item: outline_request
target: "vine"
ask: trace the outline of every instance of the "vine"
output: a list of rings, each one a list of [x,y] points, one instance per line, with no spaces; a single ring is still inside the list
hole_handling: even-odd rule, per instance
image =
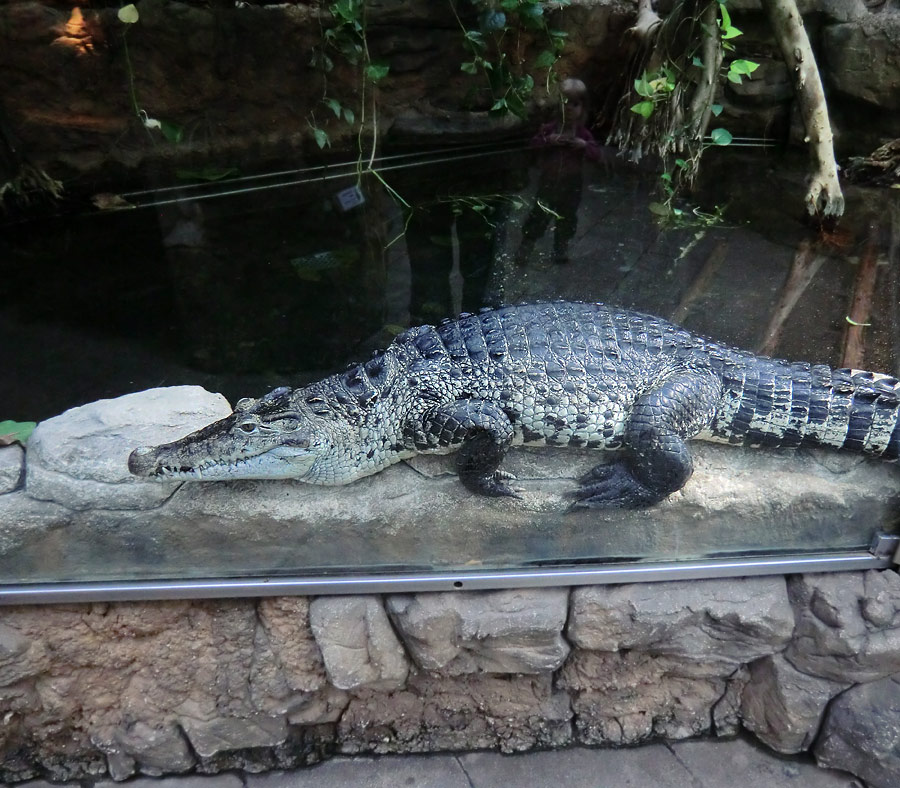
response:
[[[548,92],[555,77],[554,67],[565,45],[567,34],[548,25],[546,10],[551,6],[558,7],[568,5],[569,0],[551,3],[546,0],[471,0],[478,12],[478,29],[467,28],[459,14],[454,0],[448,0],[463,34],[463,43],[471,58],[461,64],[461,71],[470,75],[483,74],[491,99],[490,113],[496,115],[512,114],[527,119],[529,102],[533,93],[535,83],[532,75],[525,67],[521,53],[523,47],[522,32],[526,31],[544,39],[544,45],[531,64],[532,69],[547,69],[545,87]]]
[[[733,140],[731,133],[722,126],[708,130],[712,118],[721,116],[723,106],[715,102],[715,94],[723,79],[739,85],[760,67],[752,60],[733,58],[724,66],[725,53],[736,52],[732,40],[742,35],[742,31],[734,25],[727,7],[727,0],[707,0],[706,4],[679,4],[666,19],[653,21],[647,2],[641,3],[644,13],[638,33],[653,38],[653,44],[629,95],[639,99],[634,103],[628,102],[627,112],[621,111],[611,139],[637,159],[647,153],[659,154],[664,166],[660,180],[663,202],[651,204],[651,210],[659,216],[678,219],[684,213],[673,204],[683,187],[690,187],[695,179],[703,153],[711,147],[729,145]]]
[[[406,200],[390,186],[374,166],[377,151],[378,135],[377,86],[389,74],[389,65],[373,61],[369,49],[367,35],[367,11],[366,0],[338,0],[329,4],[327,9],[332,19],[332,26],[324,27],[320,13],[320,28],[323,45],[313,50],[309,65],[322,73],[322,95],[320,102],[337,120],[345,122],[351,129],[355,128],[358,152],[357,163],[357,183],[361,182],[363,175],[370,175],[380,182],[393,198],[408,208]],[[334,56],[339,56],[349,65],[358,70],[359,86],[359,102],[355,109],[328,93],[328,76],[335,68]],[[313,108],[308,116],[307,123],[319,148],[331,147],[331,140],[328,132],[319,125]],[[367,155],[365,149],[366,127],[370,127],[371,142]]]
[[[173,143],[181,142],[184,131],[182,127],[169,121],[152,118],[147,111],[140,106],[135,85],[135,74],[131,59],[127,41],[127,34],[131,27],[139,22],[140,14],[135,4],[130,3],[118,9],[117,17],[124,26],[121,36],[125,61],[129,84],[129,96],[134,114],[144,127],[149,131],[158,130],[164,138]]]

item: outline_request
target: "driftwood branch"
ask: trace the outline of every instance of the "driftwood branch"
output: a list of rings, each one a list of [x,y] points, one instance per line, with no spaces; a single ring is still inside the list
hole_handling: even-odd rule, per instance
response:
[[[828,115],[823,86],[806,31],[795,0],[762,0],[762,4],[768,16],[771,28],[785,60],[794,77],[794,87],[813,160],[813,170],[805,200],[808,214],[839,218],[844,212],[844,199],[838,179],[838,169],[833,150],[833,134]]]
[[[691,101],[689,116],[689,134],[693,139],[702,141],[709,123],[723,57],[723,50],[717,27],[717,2],[708,2],[702,11],[701,28],[703,37],[702,56],[703,70]]]

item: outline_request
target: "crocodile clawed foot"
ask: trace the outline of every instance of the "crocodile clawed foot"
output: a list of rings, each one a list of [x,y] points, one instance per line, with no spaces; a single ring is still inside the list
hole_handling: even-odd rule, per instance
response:
[[[508,482],[517,478],[512,474],[498,470],[490,474],[478,477],[471,477],[463,482],[472,490],[482,495],[493,497],[508,497],[521,498],[517,490],[510,486]]]
[[[577,498],[568,508],[569,511],[580,509],[631,509],[642,508],[656,503],[664,497],[635,478],[627,463],[621,461],[597,466],[579,480],[581,487],[570,494]]]

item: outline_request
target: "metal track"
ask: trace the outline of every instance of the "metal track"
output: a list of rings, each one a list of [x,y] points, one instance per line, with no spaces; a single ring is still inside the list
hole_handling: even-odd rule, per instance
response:
[[[325,576],[268,576],[174,580],[138,580],[5,585],[0,587],[0,605],[51,603],[253,597],[289,595],[318,595],[479,590],[645,582],[875,569],[891,567],[900,537],[878,534],[869,550],[801,555],[753,556],[674,562],[640,562],[624,564],[604,564],[493,571],[422,571],[402,573],[336,574]]]

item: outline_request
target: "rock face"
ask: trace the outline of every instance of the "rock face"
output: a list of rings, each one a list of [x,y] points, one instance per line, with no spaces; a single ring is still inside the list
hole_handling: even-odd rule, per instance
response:
[[[338,689],[346,690],[364,687],[387,689],[403,687],[410,668],[405,653],[391,627],[386,613],[378,598],[370,596],[350,596],[346,597],[323,597],[313,601],[310,612],[310,624],[321,651],[330,683]]]
[[[832,705],[815,750],[817,761],[824,766],[834,764],[863,778],[869,785],[883,787],[900,785],[900,675],[853,687],[841,695]]]
[[[733,664],[747,663],[759,657],[780,651],[790,640],[794,619],[787,597],[783,579],[779,578],[744,578],[739,585],[730,580],[684,581],[662,585],[648,584],[585,587],[574,590],[568,632],[571,639],[579,648],[611,652],[638,650],[682,657],[688,655]]]
[[[26,468],[28,493],[32,498],[53,502],[70,509],[148,509],[156,507],[171,496],[178,484],[140,483],[127,472],[127,456],[135,446],[163,443],[176,439],[230,413],[231,409],[224,397],[195,386],[179,386],[141,392],[73,408],[38,425],[28,442]]]
[[[893,572],[872,572],[864,574],[794,576],[789,582],[791,600],[798,617],[793,640],[784,654],[795,667],[807,673],[836,681],[871,682],[900,671],[900,576]]]
[[[7,44],[0,53],[0,69],[4,74],[4,107],[12,128],[30,154],[54,174],[100,172],[109,177],[153,159],[194,161],[201,155],[214,162],[251,156],[261,163],[316,151],[311,113],[317,130],[328,134],[333,146],[355,151],[355,127],[320,108],[326,77],[328,98],[357,111],[359,72],[322,42],[322,30],[332,26],[331,16],[306,2],[215,4],[141,0],[139,22],[128,26],[128,56],[122,43],[125,25],[116,17],[116,7],[71,7],[49,0],[12,0],[0,6],[0,24]],[[367,45],[374,61],[390,66],[388,76],[379,83],[378,128],[389,139],[423,142],[440,129],[447,139],[484,141],[484,127],[471,117],[485,114],[494,101],[483,80],[460,71],[460,64],[472,60],[457,22],[445,4],[394,0],[370,5],[366,18]],[[846,97],[884,111],[896,110],[897,12],[889,2],[876,8],[862,0],[817,0],[801,3],[802,12],[822,26],[820,58],[834,105]],[[625,30],[634,22],[634,0],[575,0],[549,14],[552,27],[568,34],[557,73],[584,77],[600,101],[614,84],[627,54]],[[767,123],[787,121],[784,81],[776,77],[770,86],[748,98],[730,93],[727,114],[732,133],[765,132]],[[139,101],[152,101],[152,118],[186,129],[207,128],[172,145],[161,136],[150,142],[122,85],[131,81]],[[536,104],[548,103],[543,68],[537,64],[546,43],[525,29],[517,46],[536,84]],[[736,20],[742,29],[758,31],[752,44],[754,53],[766,55],[774,50],[757,2],[735,4]],[[849,131],[865,133],[870,122],[843,111]],[[413,106],[427,119],[412,131],[405,114]],[[450,113],[462,119],[451,127],[426,121]],[[463,23],[477,31],[476,15],[462,8]],[[335,66],[326,71],[324,58],[309,55],[325,48]],[[502,137],[522,130],[520,123],[499,131]]]
[[[570,651],[561,634],[568,612],[568,595],[565,589],[526,589],[494,592],[402,595],[393,595],[388,598],[388,610],[418,667],[448,675],[483,673],[535,674],[557,670]]]

